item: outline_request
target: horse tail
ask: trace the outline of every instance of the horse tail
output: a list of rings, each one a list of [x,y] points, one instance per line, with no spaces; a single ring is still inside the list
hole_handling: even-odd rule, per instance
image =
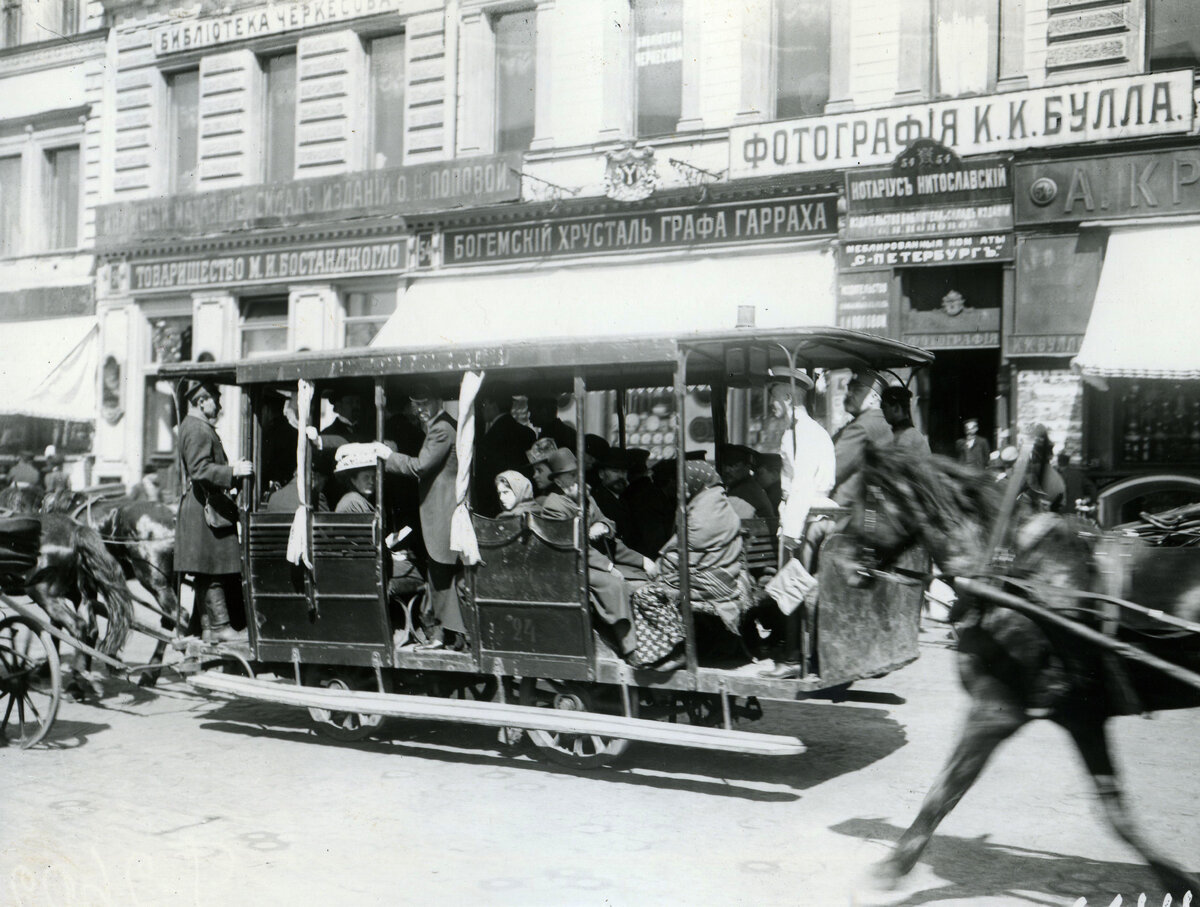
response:
[[[133,621],[133,604],[121,565],[109,554],[100,535],[88,526],[75,523],[72,541],[77,560],[78,584],[81,592],[90,599],[103,598],[108,618],[108,629],[98,649],[105,654],[114,655],[119,652],[126,640]]]

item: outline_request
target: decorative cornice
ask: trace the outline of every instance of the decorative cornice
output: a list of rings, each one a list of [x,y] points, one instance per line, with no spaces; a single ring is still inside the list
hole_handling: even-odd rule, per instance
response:
[[[20,45],[0,51],[0,78],[67,65],[103,57],[105,52],[105,41],[108,31],[107,27],[91,31],[41,42]]]

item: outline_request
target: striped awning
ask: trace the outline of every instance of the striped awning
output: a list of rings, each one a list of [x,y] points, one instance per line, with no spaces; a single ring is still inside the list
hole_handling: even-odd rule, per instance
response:
[[[1086,333],[1073,366],[1083,376],[1099,378],[1156,378],[1177,380],[1200,379],[1200,224],[1186,224],[1114,229],[1109,238],[1101,276]]]

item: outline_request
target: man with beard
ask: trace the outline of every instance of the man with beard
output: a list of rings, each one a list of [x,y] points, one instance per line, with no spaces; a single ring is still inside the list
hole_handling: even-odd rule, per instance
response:
[[[629,459],[626,451],[619,448],[612,448],[602,453],[596,460],[596,481],[591,487],[592,496],[600,511],[615,524],[617,536],[628,545],[631,539],[632,517],[629,507],[622,497],[628,486],[628,471]]]

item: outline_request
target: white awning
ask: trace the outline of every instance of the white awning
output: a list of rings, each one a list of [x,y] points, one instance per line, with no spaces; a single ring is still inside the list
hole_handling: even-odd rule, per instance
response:
[[[562,268],[420,278],[411,283],[395,312],[371,343],[375,347],[431,345],[625,334],[647,332],[683,333],[734,328],[740,305],[754,305],[758,327],[831,326],[835,321],[835,268],[832,254],[824,248],[793,251],[620,264],[602,264]]]
[[[1200,224],[1115,229],[1111,233],[1088,327],[1079,352],[1072,365],[1083,375],[1093,377],[1191,379],[1200,378]]]
[[[98,326],[95,316],[83,316],[0,324],[0,415],[22,415],[69,421],[92,421],[96,415],[96,377],[98,338]]]

